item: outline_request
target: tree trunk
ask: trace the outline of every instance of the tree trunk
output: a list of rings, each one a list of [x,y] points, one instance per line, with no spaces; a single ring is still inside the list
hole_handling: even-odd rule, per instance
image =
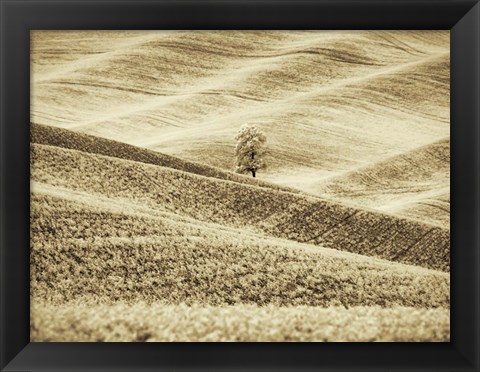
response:
[[[255,179],[256,174],[256,170],[255,169],[251,169],[252,175]],[[254,160],[255,152],[252,152],[251,155],[251,159]]]

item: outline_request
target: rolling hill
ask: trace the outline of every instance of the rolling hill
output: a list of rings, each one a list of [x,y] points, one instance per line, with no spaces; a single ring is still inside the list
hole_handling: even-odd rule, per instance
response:
[[[360,169],[327,179],[319,184],[316,193],[325,197],[392,212],[398,215],[403,215],[436,224],[446,228],[450,228],[450,142],[448,138]]]
[[[36,321],[32,330],[32,338],[45,341],[86,342],[118,341],[131,342],[183,342],[187,341],[204,342],[218,341],[223,342],[319,342],[369,342],[381,340],[388,342],[444,341],[449,338],[450,314],[448,310],[442,309],[394,308],[362,307],[351,309],[340,307],[325,308],[311,307],[279,308],[274,306],[258,307],[243,305],[228,307],[190,307],[178,305],[148,304],[131,305],[120,303],[111,306],[99,305],[87,305],[81,302],[56,306],[46,305],[35,307]],[[111,319],[116,319],[121,326],[112,328]],[[145,319],[140,328],[138,324],[138,319]],[[72,329],[72,324],[76,324],[76,328]]]
[[[211,306],[219,307],[219,317],[226,322],[237,321],[239,311],[248,315],[241,321],[249,325],[265,316],[266,306],[274,306],[279,316],[291,326],[272,325],[279,341],[292,334],[293,340],[335,340],[332,333],[312,331],[294,336],[298,317],[305,313],[319,319],[327,314],[338,327],[352,323],[353,331],[346,339],[365,340],[364,323],[358,320],[368,315],[381,319],[397,311],[402,320],[392,329],[385,326],[369,337],[405,340],[426,338],[426,334],[405,331],[402,327],[414,321],[408,314],[426,314],[427,329],[435,328],[433,319],[442,316],[438,339],[443,340],[448,334],[450,275],[437,269],[448,270],[448,234],[441,229],[365,210],[358,210],[309,196],[187,172],[174,168],[127,159],[152,152],[132,147],[116,147],[117,143],[100,139],[97,145],[90,137],[46,127],[41,138],[43,144],[32,143],[31,255],[32,335],[36,341],[60,340],[70,332],[54,334],[45,324],[46,319],[61,328],[78,318],[80,325],[73,338],[83,340],[123,340],[121,330],[116,325],[109,334],[100,316],[93,324],[89,315],[74,310],[80,302],[99,313],[109,314],[120,306],[142,314],[149,309],[160,313],[174,309],[188,312],[192,323]],[[166,336],[153,322],[145,328],[154,340],[206,340],[198,335],[188,336],[182,333]],[[135,314],[128,319],[134,330],[126,339],[142,340],[133,335],[143,331],[134,326]],[[370,235],[380,224],[387,227],[383,234]],[[116,156],[106,156],[97,153],[106,146]],[[252,340],[263,340],[266,335],[237,336]],[[88,152],[71,149],[85,147],[85,140],[94,151]],[[115,321],[125,325],[124,313],[118,313]],[[400,262],[431,266],[435,270],[404,264]],[[438,309],[433,312],[423,313],[421,309]],[[31,140],[40,140],[37,131]]]
[[[326,246],[349,251],[447,271],[449,270],[449,231],[444,229],[371,211],[354,209],[350,207],[313,197],[245,185],[240,183],[214,179],[163,167],[40,144],[32,144],[31,149],[32,181],[81,192],[123,200],[135,200],[136,204],[237,228],[247,228],[287,239]]]
[[[344,32],[241,31],[195,32],[119,32],[106,46],[104,40],[112,33],[92,32],[45,32],[32,33],[32,121],[39,124],[53,125],[152,149],[187,160],[231,170],[233,166],[233,137],[243,123],[254,123],[266,132],[269,152],[269,170],[258,177],[308,191],[323,178],[352,170],[416,148],[449,136],[449,32],[381,31]]]
[[[32,123],[30,127],[30,141],[34,143],[54,146],[113,157],[167,167],[207,177],[212,177],[225,180],[265,187],[291,192],[298,193],[297,189],[280,186],[275,184],[266,182],[246,176],[222,170],[218,168],[187,161],[161,153],[115,141],[53,127],[45,126]]]

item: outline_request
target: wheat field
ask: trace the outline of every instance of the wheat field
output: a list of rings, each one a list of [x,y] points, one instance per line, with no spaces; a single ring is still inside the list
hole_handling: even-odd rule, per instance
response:
[[[31,31],[31,115],[30,138],[31,189],[30,252],[31,288],[31,341],[119,341],[126,342],[211,341],[450,342],[450,48],[448,31]],[[266,135],[266,167],[255,176],[235,173],[235,135],[245,123],[256,125]]]

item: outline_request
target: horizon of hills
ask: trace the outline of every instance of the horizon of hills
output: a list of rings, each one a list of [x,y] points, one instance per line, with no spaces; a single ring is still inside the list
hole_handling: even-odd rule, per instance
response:
[[[449,82],[450,76],[449,31],[239,31],[111,32],[73,31],[69,32],[41,31],[33,32],[31,41],[32,81],[31,122],[65,128],[154,150],[184,159],[228,170],[233,170],[234,136],[244,123],[256,124],[266,135],[269,155],[267,172],[260,172],[257,177],[313,193],[319,182],[447,138],[450,133]]]

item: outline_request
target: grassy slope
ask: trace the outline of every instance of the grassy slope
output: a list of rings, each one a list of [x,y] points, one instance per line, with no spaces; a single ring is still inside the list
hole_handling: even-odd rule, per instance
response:
[[[221,224],[236,228],[246,228],[273,236],[387,259],[447,271],[449,270],[449,230],[373,212],[350,208],[340,204],[300,195],[205,177],[168,168],[43,145],[33,144],[31,148],[32,180],[57,186],[122,200],[128,200],[148,207],[177,213],[200,220]]]
[[[230,229],[214,224],[202,224],[192,219],[180,219],[172,216],[143,212],[126,212],[123,206],[113,210],[104,206],[95,208],[74,200],[33,194],[31,229],[32,242],[31,259],[31,288],[33,296],[57,303],[85,298],[90,302],[137,301],[221,305],[245,304],[289,306],[301,305],[320,306],[382,306],[449,307],[449,274],[309,245],[258,235],[239,229]]]
[[[358,205],[394,212],[394,213],[428,221],[449,228],[449,215],[450,159],[450,142],[448,138],[412,151],[342,175],[338,177],[331,178],[319,184],[317,191],[320,195],[342,201],[352,202]],[[430,204],[431,208],[424,208]],[[439,204],[439,208],[434,207]]]
[[[36,342],[62,341],[83,342],[110,341],[114,342],[173,341],[183,342],[236,341],[285,342],[293,341],[364,342],[381,340],[387,342],[436,341],[448,341],[450,337],[450,312],[444,309],[430,309],[361,307],[349,309],[334,307],[328,309],[315,307],[259,307],[244,305],[224,307],[209,307],[155,304],[139,304],[131,305],[120,303],[111,306],[91,305],[83,303],[72,303],[59,306],[53,306],[49,304],[34,304],[31,315],[32,323],[31,341]]]
[[[336,235],[344,229],[342,243],[352,244],[351,229],[355,224],[343,226],[344,207],[312,198],[246,184],[205,177],[155,165],[121,159],[96,154],[107,150],[114,156],[142,158],[144,152],[127,146],[98,150],[111,143],[85,141],[83,136],[63,138],[63,131],[55,144],[92,151],[92,154],[39,144],[32,145],[32,216],[31,287],[32,293],[31,336],[35,341],[236,341],[449,341],[449,274],[324,248],[320,240],[305,244],[275,237],[305,240],[305,223],[313,229],[329,227],[326,242],[334,245]],[[395,219],[373,213],[372,229]],[[358,211],[358,218],[368,225],[372,220],[369,212]],[[357,240],[354,244],[367,248],[379,245]],[[391,243],[386,230],[383,243],[392,248]],[[398,237],[421,231],[401,230]],[[314,210],[313,217],[304,219],[309,210]],[[256,200],[262,201],[262,206],[251,205]],[[338,215],[329,223],[325,217]]]

